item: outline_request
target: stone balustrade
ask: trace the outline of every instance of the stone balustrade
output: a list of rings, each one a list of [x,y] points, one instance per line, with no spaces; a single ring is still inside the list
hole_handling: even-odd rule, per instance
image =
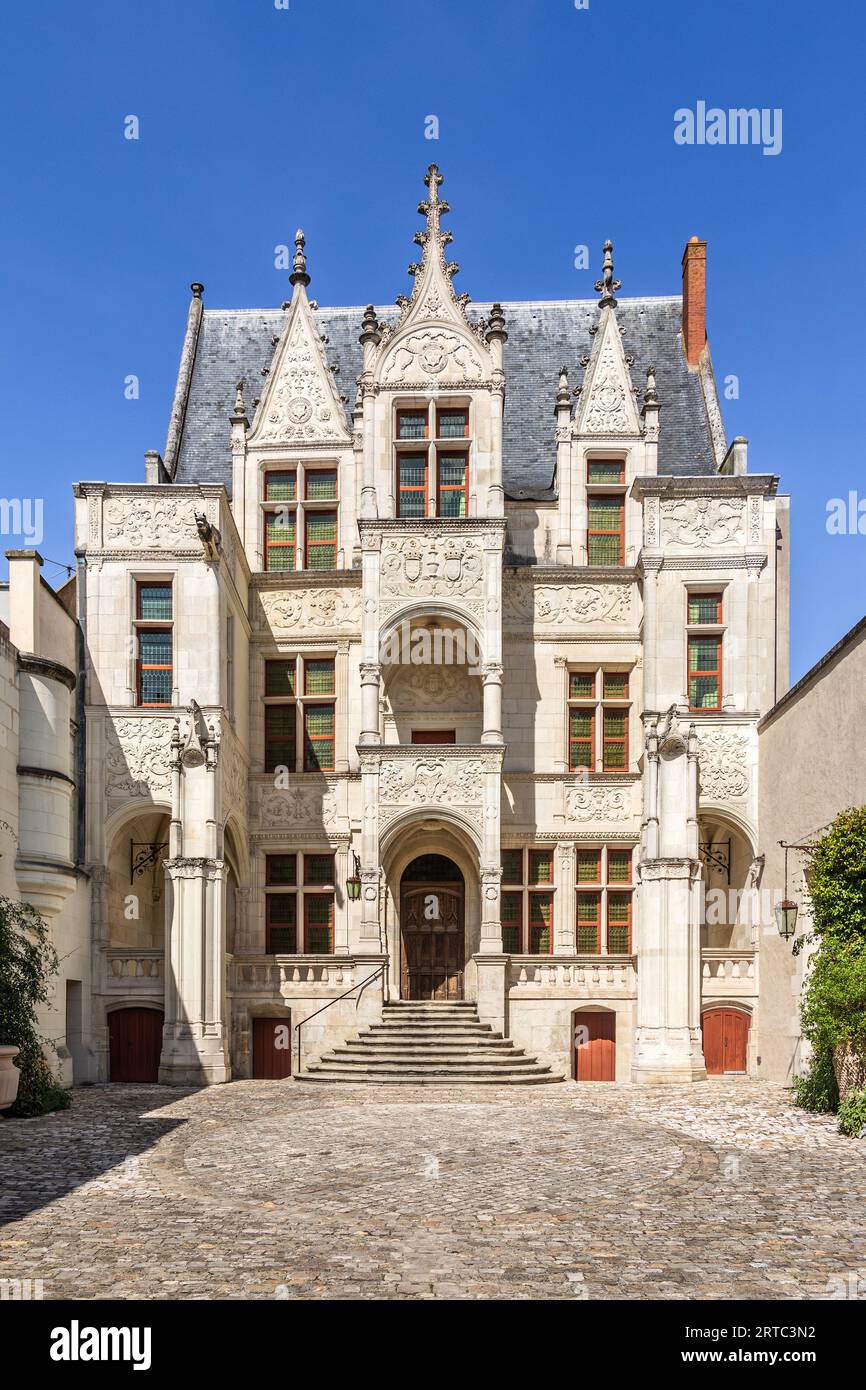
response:
[[[104,954],[104,980],[106,992],[139,992],[149,994],[164,992],[164,948],[108,947]]]
[[[530,955],[513,955],[509,958],[508,977],[509,992],[512,998],[544,997],[553,994],[572,994],[576,997],[591,997],[594,993],[608,998],[611,994],[624,998],[636,996],[636,970],[634,958],[630,956],[609,956],[588,955],[546,958]]]
[[[237,993],[274,992],[289,994],[293,992],[308,994],[311,988],[324,991],[333,990],[339,993],[363,982],[363,975],[359,979],[356,962],[352,959],[300,954],[275,959],[270,956],[244,958],[233,962],[229,974],[229,988]]]
[[[702,996],[741,998],[758,996],[758,951],[754,948],[714,947],[702,949]]]

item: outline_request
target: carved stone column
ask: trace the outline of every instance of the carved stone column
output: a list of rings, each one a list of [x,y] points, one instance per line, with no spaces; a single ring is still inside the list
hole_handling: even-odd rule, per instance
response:
[[[637,990],[637,1028],[633,1060],[632,1080],[651,1084],[696,1080],[705,1077],[700,1028],[699,862],[697,856],[697,767],[696,742],[693,729],[685,730],[671,710],[660,730],[653,723],[647,736],[648,766],[657,770],[648,787],[645,806],[644,854],[640,866]]]
[[[483,728],[481,739],[482,744],[492,743],[499,744],[503,743],[502,720],[502,691],[503,669],[501,663],[487,662],[482,666],[483,686]]]
[[[552,948],[554,955],[573,955],[575,951],[576,939],[575,862],[575,846],[571,841],[558,843],[556,853],[556,863],[555,926]]]
[[[360,745],[377,745],[381,743],[380,726],[380,685],[381,669],[378,663],[370,662],[361,662],[360,667],[361,693],[361,730],[359,740]]]
[[[658,683],[657,674],[659,659],[657,632],[658,576],[662,563],[662,556],[642,556],[643,581],[643,708],[651,712],[658,710]]]
[[[224,861],[201,858],[179,858],[166,861],[165,868],[171,901],[166,948],[165,1022],[159,1073],[160,1082],[177,1085],[214,1084],[231,1079],[226,1005],[225,926],[225,899],[227,867]]]

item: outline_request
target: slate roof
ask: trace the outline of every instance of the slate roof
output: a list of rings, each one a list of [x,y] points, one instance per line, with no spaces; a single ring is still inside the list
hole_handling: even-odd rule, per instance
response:
[[[503,450],[504,487],[510,497],[550,495],[555,463],[554,401],[561,365],[568,366],[570,386],[582,384],[584,373],[578,362],[592,350],[590,327],[598,321],[598,299],[542,302],[502,302],[509,340],[504,346],[506,385]],[[174,480],[183,484],[222,484],[231,492],[230,421],[237,380],[245,378],[248,412],[252,397],[263,394],[266,379],[260,373],[273,360],[272,338],[280,333],[285,317],[281,310],[204,310]],[[642,393],[648,364],[654,364],[660,408],[659,473],[674,475],[716,474],[716,469],[699,374],[687,369],[681,343],[681,297],[619,298],[617,315],[624,332],[624,350],[635,359],[631,379]],[[337,388],[348,397],[347,416],[355,397],[355,384],[363,362],[359,340],[362,307],[319,308],[314,315],[319,331],[327,338],[327,361],[338,366]],[[380,322],[393,323],[398,315],[395,306],[376,309]],[[488,317],[491,304],[471,303],[468,317]]]

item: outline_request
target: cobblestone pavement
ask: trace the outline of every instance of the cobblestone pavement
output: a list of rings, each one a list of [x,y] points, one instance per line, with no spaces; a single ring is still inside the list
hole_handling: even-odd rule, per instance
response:
[[[866,1144],[840,1137],[833,1120],[797,1111],[782,1088],[722,1080],[673,1089],[574,1083],[540,1088],[314,1087],[305,1083],[245,1082],[193,1092],[138,1085],[78,1089],[72,1110],[37,1120],[0,1122],[0,1277],[43,1279],[45,1298],[427,1298],[598,1299],[829,1298],[837,1288],[866,1290]]]

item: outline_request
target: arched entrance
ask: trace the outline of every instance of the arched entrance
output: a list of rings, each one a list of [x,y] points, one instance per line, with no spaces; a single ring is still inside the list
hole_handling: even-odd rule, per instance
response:
[[[403,999],[440,1000],[462,999],[465,953],[464,908],[464,878],[458,866],[444,855],[429,854],[416,857],[406,866],[401,879],[400,910],[401,942],[401,995]]]

